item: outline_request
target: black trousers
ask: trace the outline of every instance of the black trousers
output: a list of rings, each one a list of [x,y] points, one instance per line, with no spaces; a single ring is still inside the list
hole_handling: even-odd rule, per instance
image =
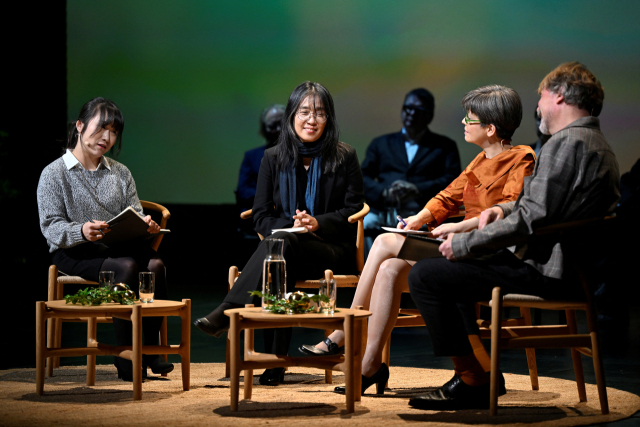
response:
[[[306,234],[295,234],[287,232],[278,232],[264,239],[284,239],[283,253],[286,263],[287,281],[287,292],[294,292],[296,280],[308,278],[321,278],[327,268],[342,273],[352,273],[355,268],[355,248],[347,248],[343,245],[325,242]],[[262,241],[252,256],[242,270],[242,273],[223,302],[243,305],[248,303],[259,307],[261,303],[260,298],[250,296],[249,292],[262,289],[262,279],[263,263],[267,253],[266,242]],[[291,339],[292,329],[288,328],[264,329],[265,352],[271,354],[287,354]]]
[[[421,260],[411,269],[408,281],[412,298],[424,318],[433,346],[435,356],[465,356],[474,352],[466,335],[479,333],[474,310],[474,302],[491,299],[492,289],[497,286],[502,288],[503,294],[512,293],[528,294],[548,298],[578,298],[584,295],[579,283],[554,279],[544,276],[533,267],[519,259],[506,249],[487,259],[452,262],[444,258],[433,258]]]

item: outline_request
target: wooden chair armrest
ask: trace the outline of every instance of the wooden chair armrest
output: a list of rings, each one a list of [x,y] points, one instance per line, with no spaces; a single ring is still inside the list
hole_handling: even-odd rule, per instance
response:
[[[348,218],[348,222],[350,223],[354,223],[359,220],[363,218],[369,213],[370,209],[370,207],[365,203],[364,202],[363,207],[360,211],[353,215]]]
[[[162,217],[165,221],[169,219],[171,215],[168,209],[162,205],[161,205],[157,203],[146,201],[141,200],[140,202],[143,208],[144,209],[153,210],[161,213]]]
[[[240,217],[241,219],[246,220],[251,218],[252,216],[252,209],[251,209],[241,212]]]

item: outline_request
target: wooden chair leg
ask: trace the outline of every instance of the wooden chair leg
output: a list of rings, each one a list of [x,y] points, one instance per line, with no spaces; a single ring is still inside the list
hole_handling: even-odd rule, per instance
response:
[[[227,333],[226,344],[226,351],[225,372],[225,376],[226,378],[230,378],[231,367],[230,358],[230,353],[231,341],[230,343],[229,333]]]
[[[54,319],[50,318],[46,320],[47,324],[46,341],[48,349],[55,347],[54,342],[55,333],[54,330],[55,326],[54,325]],[[53,369],[54,359],[53,357],[46,357],[46,377],[52,377],[53,373]]]
[[[39,397],[43,394],[45,366],[44,367],[45,359],[45,317],[45,303],[41,301],[36,303],[36,393]],[[50,364],[51,358],[48,358],[49,362],[48,369],[51,365]]]
[[[603,363],[600,352],[597,324],[597,316],[593,307],[591,305],[587,311],[587,318],[589,331],[591,336],[592,346],[592,352],[594,367],[594,369],[602,415],[606,415],[609,414],[609,409]]]
[[[389,336],[389,337],[385,343],[382,353],[382,362],[386,364],[389,368],[390,366],[390,352],[391,340],[391,336]],[[388,388],[388,380],[386,384],[385,383],[385,388]]]
[[[585,384],[583,367],[581,355],[575,348],[571,348],[571,353],[573,362],[577,388],[580,402],[586,402],[587,400]],[[568,329],[571,335],[577,334],[577,324],[575,312],[574,310],[565,310]]]
[[[96,359],[96,355],[87,355],[87,367],[86,382],[87,386],[95,386]],[[87,324],[87,347],[91,347],[97,340],[97,318],[89,318]]]
[[[54,347],[59,348],[61,347],[61,336],[62,330],[61,332],[62,320],[60,319],[53,319],[54,339],[54,344],[53,342]],[[53,360],[53,368],[60,368],[60,357],[57,356],[52,358]]]
[[[525,349],[532,388],[532,390],[539,390],[539,385],[537,368],[537,364],[535,354],[535,349],[531,348]],[[520,307],[520,314],[524,321],[526,326],[532,326],[532,322],[530,308],[526,307]]]
[[[502,296],[500,287],[494,287],[492,294],[492,299],[491,338],[491,362],[490,385],[490,415],[494,416],[497,415],[498,403],[499,381],[498,372],[499,374],[500,354],[500,337],[502,317]]]
[[[160,343],[162,346],[166,346],[168,341],[167,340],[167,316],[164,316],[162,320],[160,331]],[[163,353],[162,357],[163,357],[165,361],[168,361],[168,355]],[[162,373],[161,376],[166,377],[167,377],[168,373]]]

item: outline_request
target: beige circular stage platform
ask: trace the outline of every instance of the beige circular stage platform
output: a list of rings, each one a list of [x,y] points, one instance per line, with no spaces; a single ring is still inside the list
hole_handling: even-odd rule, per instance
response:
[[[224,364],[191,364],[191,391],[183,392],[179,364],[167,378],[155,377],[144,381],[142,401],[133,401],[132,385],[118,380],[114,366],[97,366],[96,387],[85,387],[85,371],[83,367],[64,367],[56,370],[53,378],[46,378],[43,397],[35,394],[35,370],[28,369],[0,371],[0,426],[46,425],[87,426],[188,426],[291,425],[299,427],[402,425],[427,422],[434,426],[448,426],[471,424],[475,426],[498,424],[505,426],[521,423],[530,426],[574,426],[613,421],[629,417],[640,409],[640,396],[609,388],[608,393],[611,414],[601,416],[595,386],[587,384],[588,403],[579,403],[575,382],[544,377],[540,377],[540,391],[531,391],[529,377],[505,374],[508,393],[499,400],[501,413],[496,417],[490,417],[487,411],[434,412],[417,410],[407,406],[409,397],[438,386],[450,379],[452,371],[391,367],[390,389],[382,396],[364,395],[354,414],[345,414],[345,397],[332,392],[334,386],[342,383],[343,374],[335,372],[333,385],[324,384],[324,372],[309,368],[293,368],[285,377],[285,383],[278,387],[261,387],[256,376],[252,401],[240,401],[239,412],[231,413],[229,407],[229,380],[224,377]]]

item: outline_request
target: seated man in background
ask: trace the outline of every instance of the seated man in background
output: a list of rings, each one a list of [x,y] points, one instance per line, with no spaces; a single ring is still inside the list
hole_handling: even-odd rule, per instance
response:
[[[266,149],[275,145],[280,134],[281,128],[281,121],[284,114],[284,106],[279,104],[273,104],[263,110],[260,116],[260,125],[259,134],[265,139],[265,145],[246,151],[240,169],[237,188],[235,192],[236,198],[236,204],[240,212],[252,209],[254,198],[255,198],[258,174],[262,158]],[[241,219],[238,231],[242,233],[245,238],[258,238],[253,228],[252,221],[242,221]]]
[[[241,165],[240,170],[237,189],[235,191],[237,204],[241,211],[251,209],[256,192],[257,179],[260,165],[263,156],[266,149],[275,145],[280,134],[281,128],[281,121],[284,114],[284,106],[279,104],[274,104],[264,109],[260,116],[260,125],[259,134],[265,139],[265,145],[246,151]]]
[[[604,92],[599,81],[583,64],[574,62],[562,64],[546,76],[539,86],[540,99],[538,105],[542,133],[552,135],[543,147],[532,175],[525,179],[523,189],[516,201],[491,207],[481,214],[478,230],[460,234],[450,234],[439,250],[447,258],[432,258],[418,261],[409,274],[409,284],[411,295],[426,323],[436,356],[450,356],[455,368],[455,376],[438,390],[411,399],[409,404],[416,408],[432,410],[476,409],[489,407],[489,377],[474,354],[468,339],[469,331],[479,331],[474,319],[458,306],[490,299],[493,287],[500,286],[504,293],[517,293],[557,299],[574,298],[584,295],[581,286],[564,266],[568,243],[552,238],[541,238],[534,235],[537,229],[554,224],[601,216],[613,210],[619,198],[620,177],[616,158],[600,130],[598,116],[601,112]],[[580,256],[593,250],[593,245],[570,241],[572,254]]]
[[[401,114],[403,126],[402,131],[381,136],[373,140],[367,149],[366,156],[361,166],[364,180],[365,198],[371,209],[370,213],[363,219],[366,235],[366,253],[370,248],[375,236],[381,232],[380,227],[384,225],[390,225],[394,227],[397,223],[396,215],[409,216],[421,210],[428,201],[458,176],[461,171],[459,153],[454,141],[444,136],[432,133],[428,127],[434,116],[434,96],[423,87],[411,91],[406,95]]]

